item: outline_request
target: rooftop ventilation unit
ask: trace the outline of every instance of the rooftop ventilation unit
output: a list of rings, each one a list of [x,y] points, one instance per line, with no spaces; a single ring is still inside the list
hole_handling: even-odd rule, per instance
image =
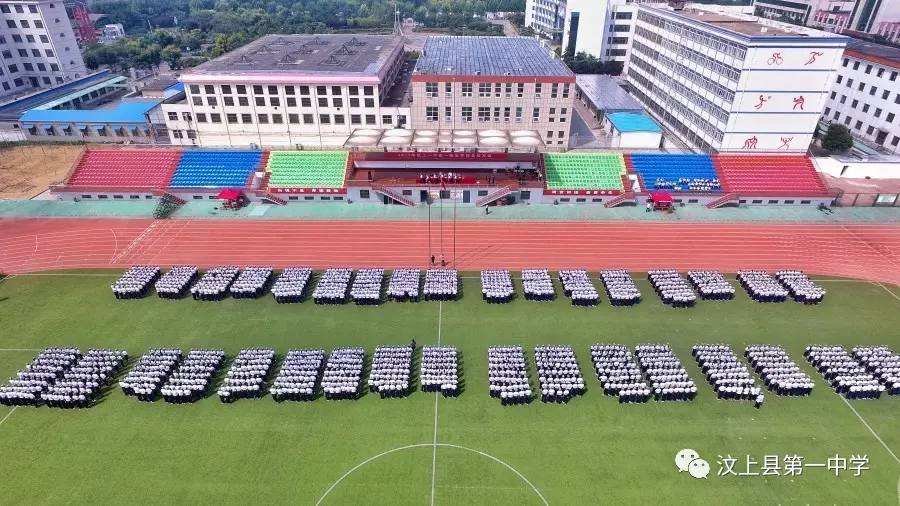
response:
[[[330,66],[340,66],[344,65],[345,61],[338,59],[335,55],[331,55],[320,63],[323,65]]]
[[[346,44],[346,45],[355,46],[365,46],[366,42],[361,41],[357,39],[355,38],[357,37],[352,37]]]
[[[355,50],[350,48],[349,46],[345,44],[340,47],[334,54],[337,55],[344,56],[355,55],[359,52]]]

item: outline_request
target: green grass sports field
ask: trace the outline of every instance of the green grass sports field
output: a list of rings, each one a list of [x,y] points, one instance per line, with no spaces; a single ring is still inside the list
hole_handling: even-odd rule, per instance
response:
[[[370,354],[380,344],[441,344],[459,347],[465,392],[451,400],[417,391],[402,399],[382,399],[370,393],[355,401],[273,402],[270,397],[223,404],[213,395],[195,404],[140,403],[114,387],[93,408],[80,410],[0,406],[0,504],[377,504],[381,505],[794,504],[896,505],[900,499],[900,440],[900,397],[846,403],[801,356],[808,344],[882,344],[900,352],[900,289],[849,280],[822,281],[829,292],[823,305],[761,304],[751,301],[741,289],[733,302],[703,302],[691,309],[673,309],[661,304],[646,280],[638,283],[645,300],[637,307],[612,307],[574,308],[564,296],[547,304],[518,299],[505,306],[482,302],[477,278],[464,279],[462,300],[454,302],[388,303],[378,306],[278,305],[270,298],[208,302],[160,300],[154,294],[142,300],[116,301],[108,288],[121,271],[83,271],[63,275],[22,276],[0,280],[0,377],[4,380],[28,363],[41,347],[55,345],[125,348],[134,360],[151,347],[222,347],[231,358],[243,347],[272,346],[281,356],[292,348],[361,345]],[[781,344],[817,384],[808,398],[779,398],[769,393],[759,411],[746,402],[718,401],[689,352],[694,343],[730,343],[741,358],[747,344]],[[668,341],[698,386],[699,396],[694,402],[623,405],[604,394],[590,364],[589,346],[594,343],[637,344]],[[532,357],[535,344],[570,344],[576,351],[589,391],[570,403],[503,407],[487,393],[487,346],[518,344],[526,348],[533,386],[537,385]],[[801,475],[718,476],[720,456],[738,459],[736,469],[760,472],[765,455],[801,455],[807,464]],[[683,448],[695,449],[713,469],[707,480],[676,471],[674,455]],[[867,455],[868,465],[858,478],[850,468],[838,473],[817,466],[834,456]]]

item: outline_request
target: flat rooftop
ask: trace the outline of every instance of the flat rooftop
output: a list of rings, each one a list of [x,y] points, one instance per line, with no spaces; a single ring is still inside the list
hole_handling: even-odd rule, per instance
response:
[[[501,37],[479,36],[468,37],[444,36],[431,36],[426,40],[423,51],[415,67],[414,74],[425,75],[468,76],[478,75],[497,76],[519,76],[536,77],[540,76],[573,77],[572,71],[561,61],[553,57],[532,37]]]
[[[376,76],[398,47],[403,47],[402,38],[390,35],[324,34],[312,35],[267,35],[231,52],[186,71],[184,75],[248,75],[264,74],[347,75]]]
[[[81,110],[72,110],[50,109],[46,110],[34,109],[25,112],[21,117],[21,122],[26,125],[33,124],[67,123],[84,124],[99,124],[118,123],[136,125],[143,125],[147,123],[146,113],[161,103],[162,98],[126,98],[119,101],[109,103],[100,108]]]
[[[849,38],[845,51],[850,52],[852,56],[861,56],[876,62],[898,68],[900,68],[900,48],[875,43],[853,38]]]
[[[120,79],[120,76],[113,74],[108,70],[103,70],[76,80],[54,87],[45,89],[19,98],[0,105],[0,121],[17,121],[21,115],[27,111],[58,100],[72,94],[77,94],[99,85],[107,84],[111,85]]]
[[[619,85],[617,81],[608,75],[596,74],[578,74],[576,78],[576,82],[584,97],[597,109],[603,111],[644,111],[642,105]]]
[[[659,6],[649,5],[640,7],[656,12],[668,14],[698,22],[705,23],[719,29],[730,31],[743,36],[755,38],[802,37],[839,39],[844,40],[844,36],[810,28],[780,23],[755,16],[716,12],[713,5],[708,9],[694,7],[681,10],[676,10]]]

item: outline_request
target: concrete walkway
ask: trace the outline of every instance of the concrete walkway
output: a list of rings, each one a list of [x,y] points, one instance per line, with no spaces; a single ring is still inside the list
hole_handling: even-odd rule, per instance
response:
[[[221,210],[215,201],[190,201],[175,213],[174,217],[195,219],[210,218],[310,220],[438,220],[452,221],[455,214],[456,220],[513,221],[558,221],[715,222],[873,223],[900,223],[900,208],[874,208],[870,207],[836,208],[834,214],[827,214],[810,207],[768,206],[711,209],[695,205],[676,208],[676,213],[647,213],[643,207],[628,206],[608,209],[600,205],[578,205],[520,204],[504,207],[492,207],[486,216],[484,209],[471,206],[435,205],[410,208],[404,206],[354,202],[318,203],[294,203],[284,206],[264,204],[252,204],[238,211]],[[151,217],[157,201],[92,202],[32,201],[0,201],[0,218],[58,217]]]

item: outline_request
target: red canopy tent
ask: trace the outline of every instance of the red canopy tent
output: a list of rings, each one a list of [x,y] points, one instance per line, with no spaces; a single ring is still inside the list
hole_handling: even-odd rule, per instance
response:
[[[674,199],[670,193],[663,191],[654,191],[650,193],[650,200],[654,205],[654,209],[668,209],[672,207],[674,203]]]
[[[242,192],[238,189],[222,189],[217,196],[217,199],[220,200],[232,201],[236,200],[242,196]]]

